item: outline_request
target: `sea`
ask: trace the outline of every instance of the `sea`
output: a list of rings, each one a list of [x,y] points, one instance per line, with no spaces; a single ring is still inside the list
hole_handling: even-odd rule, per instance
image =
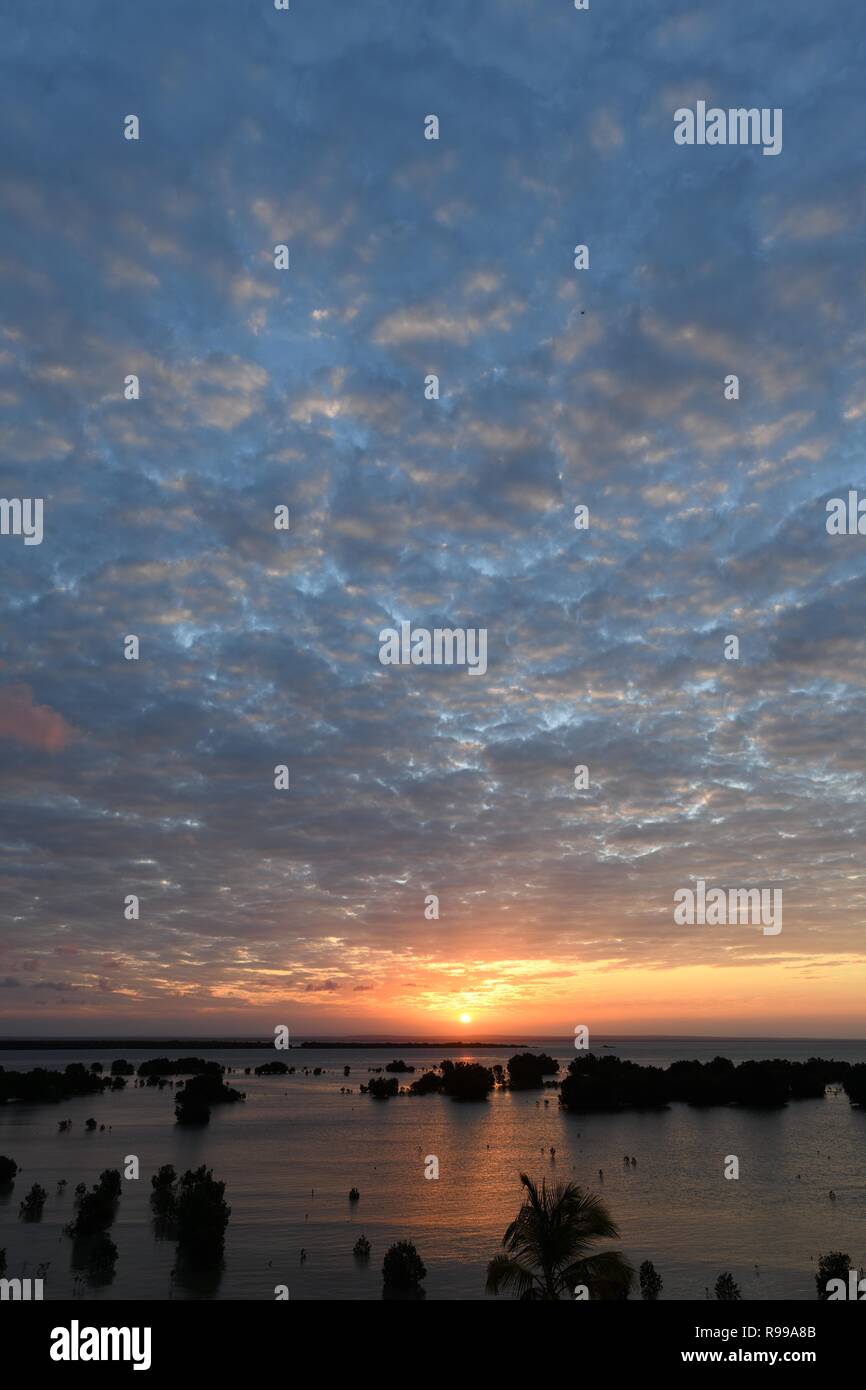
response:
[[[494,1092],[485,1103],[458,1103],[437,1095],[376,1101],[358,1091],[380,1067],[399,1055],[420,1074],[444,1058],[504,1064],[515,1049],[483,1043],[445,1054],[440,1046],[401,1050],[336,1044],[278,1052],[228,1046],[203,1054],[229,1068],[228,1082],[247,1093],[245,1103],[215,1107],[209,1125],[191,1130],[174,1123],[174,1088],[136,1088],[50,1105],[0,1107],[0,1153],[15,1158],[20,1170],[12,1192],[0,1193],[0,1248],[6,1251],[6,1278],[34,1276],[42,1265],[45,1300],[272,1300],[285,1290],[291,1300],[381,1300],[383,1255],[394,1241],[412,1240],[428,1271],[422,1285],[425,1299],[484,1300],[486,1267],[521,1203],[520,1173],[539,1181],[578,1183],[603,1197],[621,1235],[599,1247],[620,1249],[636,1267],[650,1259],[663,1280],[662,1300],[704,1300],[721,1272],[731,1272],[746,1300],[814,1300],[819,1255],[842,1249],[856,1266],[866,1265],[866,1111],[852,1108],[842,1090],[766,1113],[734,1108],[694,1109],[675,1102],[666,1111],[576,1117],[562,1112],[556,1092]],[[176,1246],[155,1230],[149,1201],[152,1173],[168,1162],[179,1172],[205,1164],[224,1183],[230,1210],[223,1270],[193,1279],[176,1273]],[[592,1051],[661,1066],[682,1058],[829,1058],[866,1062],[866,1041],[595,1036]],[[125,1180],[111,1236],[119,1251],[114,1277],[100,1285],[72,1266],[72,1242],[63,1230],[73,1217],[75,1184],[93,1184],[105,1168],[127,1169],[135,1156],[141,1177]],[[107,1050],[29,1050],[22,1039],[21,1050],[0,1051],[0,1064],[9,1070],[103,1062],[123,1056],[136,1065],[159,1051],[116,1045]],[[49,1191],[41,1222],[22,1222],[18,1204],[35,1181]],[[572,1038],[514,1039],[555,1056],[564,1068],[575,1055]],[[298,1069],[292,1077],[244,1075],[273,1055]],[[362,1233],[372,1246],[369,1262],[356,1260],[352,1248]],[[738,1159],[739,1178],[725,1178],[731,1155]],[[59,1119],[72,1120],[69,1131],[59,1132]]]

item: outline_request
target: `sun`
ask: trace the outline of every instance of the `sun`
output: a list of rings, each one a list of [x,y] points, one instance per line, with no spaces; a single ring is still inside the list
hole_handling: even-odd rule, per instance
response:
[[[462,1013],[459,1017],[459,1022],[463,1024],[467,1024],[472,1022],[472,1016],[468,1013]]]

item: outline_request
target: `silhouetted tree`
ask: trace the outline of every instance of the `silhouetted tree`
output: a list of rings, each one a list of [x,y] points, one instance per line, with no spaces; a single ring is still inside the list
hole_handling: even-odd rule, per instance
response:
[[[373,1077],[364,1089],[373,1097],[379,1099],[386,1099],[397,1095],[399,1090],[399,1083],[396,1077]]]
[[[90,1191],[78,1195],[76,1200],[77,1212],[75,1219],[66,1229],[68,1235],[77,1240],[89,1238],[104,1230],[111,1225],[114,1219],[122,1184],[119,1170],[104,1170],[98,1182]]]
[[[670,1101],[670,1085],[666,1073],[660,1068],[640,1065],[615,1057],[598,1058],[589,1053],[571,1062],[560,1089],[560,1102],[565,1109],[577,1113],[589,1113],[632,1108],[663,1108]]]
[[[494,1077],[490,1069],[478,1063],[462,1062],[455,1063],[447,1060],[441,1064],[444,1093],[455,1100],[484,1100],[494,1086]]]
[[[0,1105],[16,1100],[29,1104],[51,1103],[77,1096],[98,1094],[109,1082],[90,1072],[82,1063],[70,1063],[63,1072],[36,1067],[26,1072],[7,1071],[0,1065]]]
[[[502,1243],[508,1253],[496,1256],[488,1263],[487,1292],[514,1291],[518,1299],[556,1301],[564,1294],[571,1297],[577,1284],[585,1284],[592,1298],[627,1297],[635,1273],[621,1252],[611,1251],[591,1254],[591,1247],[600,1239],[617,1238],[619,1232],[602,1200],[573,1184],[549,1186],[543,1181],[540,1190],[524,1172],[519,1176],[526,1193],[517,1217],[506,1230]]]
[[[203,1165],[196,1170],[188,1170],[180,1180],[176,1206],[176,1214],[179,1258],[190,1265],[201,1268],[212,1267],[222,1262],[225,1232],[231,1209],[224,1201],[225,1183],[214,1180],[211,1171]]]
[[[22,1220],[33,1221],[41,1219],[43,1208],[48,1195],[47,1190],[35,1183],[20,1204],[19,1211]]]
[[[751,1060],[740,1063],[734,1071],[734,1100],[741,1105],[757,1108],[774,1108],[786,1105],[791,1095],[790,1064],[781,1059],[755,1061]]]
[[[188,1125],[209,1123],[212,1104],[236,1103],[244,1100],[243,1094],[223,1082],[223,1069],[216,1063],[207,1063],[204,1071],[191,1077],[177,1094],[175,1112],[177,1123]]]
[[[663,1286],[663,1281],[651,1261],[645,1261],[640,1265],[639,1278],[642,1299],[649,1301],[657,1301]]]
[[[104,1231],[95,1235],[89,1246],[87,1258],[87,1264],[90,1270],[97,1274],[104,1274],[113,1269],[118,1257],[118,1248]]]
[[[176,1180],[176,1172],[172,1164],[165,1164],[160,1167],[156,1174],[152,1175],[151,1180],[153,1191],[151,1195],[151,1204],[159,1205],[165,1202],[167,1194],[173,1194],[173,1186]]]
[[[406,1241],[401,1241],[391,1245],[384,1258],[382,1274],[384,1283],[387,1288],[399,1290],[409,1290],[417,1288],[426,1275],[426,1269],[413,1243]]]
[[[557,1075],[560,1064],[547,1054],[534,1054],[528,1051],[512,1057],[507,1064],[509,1083],[512,1089],[540,1089],[543,1085],[543,1077]]]
[[[723,1272],[718,1276],[714,1288],[715,1299],[719,1301],[738,1301],[742,1299],[742,1295],[740,1289],[729,1272]]]
[[[139,1065],[137,1073],[139,1077],[166,1077],[174,1075],[194,1075],[215,1070],[222,1075],[224,1068],[218,1063],[195,1057],[185,1057],[172,1060],[166,1057],[160,1057],[145,1061]]]
[[[834,1279],[842,1279],[846,1289],[845,1297],[848,1298],[849,1273],[853,1267],[848,1254],[840,1251],[832,1251],[820,1257],[817,1271],[815,1278],[818,1299],[822,1301],[830,1300],[831,1296],[827,1289],[828,1281]],[[858,1279],[864,1277],[862,1268],[858,1273]]]
[[[17,1162],[6,1156],[0,1155],[0,1188],[4,1188],[9,1186],[13,1183],[18,1170]]]
[[[415,1095],[424,1095],[432,1093],[441,1093],[444,1088],[443,1078],[434,1071],[428,1071],[410,1085],[410,1092]]]
[[[861,1062],[851,1066],[848,1074],[844,1079],[843,1083],[850,1102],[853,1106],[866,1107],[866,1063]]]

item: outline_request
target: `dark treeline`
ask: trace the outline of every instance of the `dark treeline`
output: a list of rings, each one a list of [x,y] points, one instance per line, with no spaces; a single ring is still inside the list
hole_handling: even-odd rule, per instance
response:
[[[782,1106],[796,1099],[822,1098],[827,1084],[843,1085],[852,1104],[866,1104],[866,1065],[814,1058],[802,1063],[779,1059],[735,1063],[720,1056],[705,1064],[693,1059],[674,1062],[667,1069],[641,1065],[613,1057],[596,1057],[589,1053],[572,1061],[560,1089],[560,1101],[566,1110],[579,1113],[637,1108],[661,1108],[676,1100],[696,1107],[735,1104],[762,1108]]]
[[[525,1090],[559,1086],[561,1104],[566,1111],[579,1113],[662,1108],[677,1100],[693,1106],[734,1105],[768,1108],[783,1106],[792,1100],[822,1098],[828,1085],[842,1085],[852,1105],[866,1105],[866,1064],[811,1058],[802,1063],[781,1059],[744,1061],[738,1064],[720,1056],[706,1063],[695,1060],[681,1060],[665,1068],[635,1063],[613,1056],[582,1055],[571,1062],[562,1083],[552,1080],[561,1068],[550,1055],[525,1052],[512,1056],[505,1067],[443,1060],[437,1069],[426,1071],[405,1090],[401,1091],[396,1076],[375,1078],[359,1089],[379,1100],[402,1095],[441,1094],[459,1100],[484,1100],[495,1089]]]
[[[207,1061],[199,1057],[191,1056],[186,1056],[172,1060],[167,1057],[159,1057],[151,1059],[140,1064],[137,1070],[138,1077],[153,1078],[165,1077],[177,1075],[192,1075],[204,1073],[210,1068],[217,1067],[221,1070],[218,1063]]]
[[[805,1062],[776,1059],[736,1063],[719,1055],[710,1062],[683,1059],[663,1068],[587,1052],[572,1060],[561,1083],[553,1079],[561,1068],[552,1056],[525,1051],[512,1056],[505,1067],[445,1059],[436,1068],[425,1072],[401,1092],[396,1073],[412,1073],[415,1069],[401,1060],[392,1062],[384,1069],[392,1075],[373,1079],[359,1089],[375,1098],[386,1099],[398,1095],[442,1094],[456,1100],[484,1100],[496,1089],[525,1090],[559,1086],[561,1104],[566,1111],[581,1113],[664,1107],[676,1100],[693,1106],[736,1105],[771,1108],[799,1099],[822,1098],[828,1085],[843,1086],[852,1105],[866,1107],[866,1064],[811,1057]],[[136,1085],[165,1087],[173,1076],[190,1078],[175,1091],[177,1121],[183,1124],[208,1123],[211,1105],[244,1100],[244,1094],[225,1084],[225,1066],[196,1056],[150,1058],[136,1068],[123,1057],[112,1062],[107,1077],[101,1064],[70,1063],[61,1071],[37,1067],[28,1072],[8,1071],[0,1065],[0,1105],[10,1102],[52,1103],[124,1088],[127,1077],[137,1073]],[[274,1059],[254,1069],[257,1075],[291,1075],[296,1069]]]
[[[553,1077],[560,1071],[559,1063],[547,1054],[534,1054],[528,1051],[511,1057],[507,1065],[509,1084],[512,1089],[538,1089],[542,1087],[546,1076]]]
[[[107,1078],[85,1067],[83,1063],[70,1063],[62,1072],[40,1068],[25,1072],[9,1071],[0,1066],[0,1104],[16,1101],[28,1103],[42,1103],[59,1102],[78,1096],[96,1095],[107,1089],[122,1089],[125,1084],[124,1078],[119,1075]]]
[[[846,1073],[843,1079],[843,1084],[852,1105],[866,1106],[866,1063],[848,1064]]]
[[[495,1088],[536,1089],[543,1087],[545,1077],[555,1076],[559,1069],[559,1063],[546,1054],[535,1054],[525,1052],[512,1056],[505,1069],[500,1065],[489,1068],[480,1063],[443,1060],[437,1069],[424,1072],[403,1094],[422,1096],[430,1094],[442,1094],[456,1100],[484,1100]],[[386,1099],[400,1094],[396,1076],[386,1078],[375,1078],[366,1085],[361,1085],[360,1090],[378,1099]],[[384,1069],[389,1072],[410,1072],[415,1070],[402,1062],[393,1062]]]
[[[0,1105],[15,1101],[32,1104],[57,1103],[76,1097],[93,1096],[108,1090],[121,1090],[127,1085],[126,1077],[135,1074],[134,1066],[123,1058],[111,1062],[111,1076],[104,1076],[101,1064],[95,1063],[88,1069],[83,1063],[69,1063],[63,1071],[38,1068],[25,1072],[9,1071],[0,1066]],[[143,1062],[136,1071],[141,1085],[164,1087],[168,1077],[187,1076],[191,1079],[177,1090],[176,1116],[180,1123],[206,1123],[210,1116],[210,1105],[243,1100],[245,1095],[224,1084],[225,1068],[217,1062],[195,1057],[183,1057],[175,1060],[159,1057]],[[97,1122],[88,1119],[86,1127],[94,1129]],[[60,1129],[68,1129],[70,1121],[63,1121]]]
[[[446,1059],[440,1065],[439,1070],[426,1072],[403,1093],[412,1095],[443,1094],[455,1100],[484,1100],[495,1087],[497,1079],[492,1070],[478,1063],[466,1062],[456,1062]],[[399,1083],[396,1076],[372,1078],[367,1085],[361,1084],[360,1091],[378,1099],[388,1099],[399,1094]],[[503,1069],[497,1068],[501,1077]]]
[[[178,1052],[182,1050],[209,1051],[244,1050],[274,1048],[274,1038],[226,1038],[162,1037],[140,1038],[130,1037],[58,1038],[0,1037],[0,1051],[50,1051],[54,1052],[75,1051],[90,1053],[107,1050],[147,1052],[153,1055],[161,1051]]]
[[[0,1051],[81,1051],[90,1053],[102,1050],[122,1050],[154,1053],[158,1050],[173,1051],[192,1049],[196,1051],[265,1050],[274,1048],[274,1040],[272,1036],[263,1038],[222,1037],[196,1038],[153,1037],[149,1038],[50,1038],[8,1037],[0,1038]],[[354,1049],[419,1049],[452,1050],[472,1048],[489,1051],[525,1047],[526,1043],[449,1040],[390,1040],[392,1041],[336,1039],[294,1041],[290,1048]]]

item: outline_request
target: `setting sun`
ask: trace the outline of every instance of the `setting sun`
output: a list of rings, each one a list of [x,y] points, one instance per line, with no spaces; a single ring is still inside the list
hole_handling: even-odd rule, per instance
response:
[[[459,1022],[463,1024],[471,1023],[472,1019],[471,1015],[467,1013],[462,1013],[459,1017]]]

